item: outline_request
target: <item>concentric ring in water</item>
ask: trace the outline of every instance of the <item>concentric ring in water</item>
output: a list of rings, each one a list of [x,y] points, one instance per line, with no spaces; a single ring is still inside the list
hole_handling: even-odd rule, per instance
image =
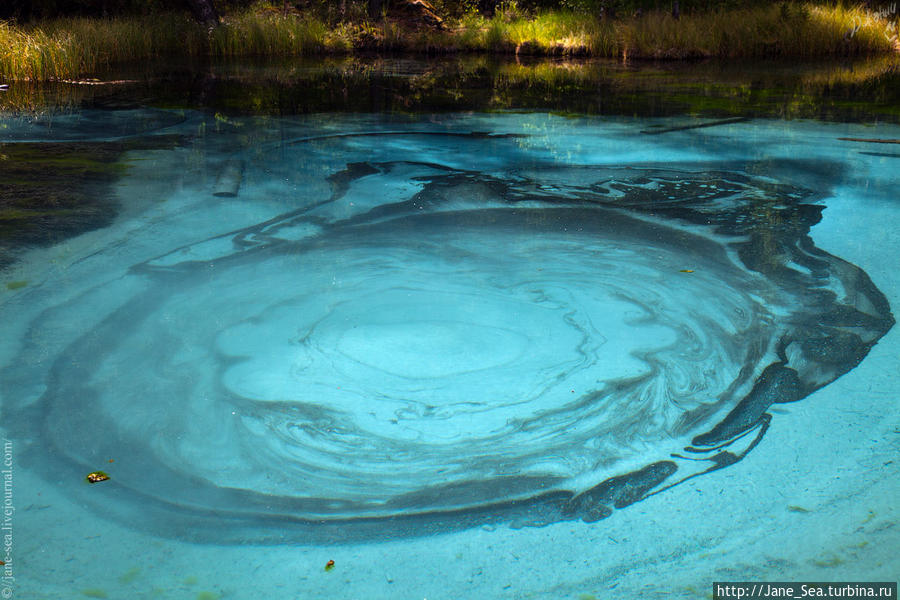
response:
[[[214,526],[223,518],[258,537],[265,526],[294,526],[348,536],[460,526],[500,519],[532,525],[578,517],[591,521],[688,477],[734,463],[758,442],[767,425],[770,404],[798,400],[856,365],[893,322],[885,299],[859,269],[814,247],[807,233],[820,214],[810,190],[762,181],[722,166],[685,169],[536,166],[527,170],[512,164],[503,176],[430,163],[369,161],[332,175],[333,196],[241,230],[202,240],[134,267],[129,275],[88,293],[88,297],[122,293],[130,299],[59,355],[42,401],[50,445],[83,469],[105,456],[122,456],[114,479],[123,506],[136,497],[160,508],[159,518]]]

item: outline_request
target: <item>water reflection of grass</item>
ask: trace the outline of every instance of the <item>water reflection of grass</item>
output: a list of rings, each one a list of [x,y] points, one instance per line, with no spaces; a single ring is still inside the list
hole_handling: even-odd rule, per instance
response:
[[[893,53],[897,48],[896,23],[860,8],[785,3],[748,9],[722,10],[683,16],[677,21],[665,12],[651,12],[641,17],[603,20],[591,15],[561,11],[540,13],[529,16],[502,14],[490,19],[475,15],[464,16],[443,31],[404,27],[396,21],[385,20],[329,25],[313,17],[261,9],[230,15],[215,31],[207,32],[183,15],[156,15],[151,18],[69,19],[19,26],[0,22],[0,79],[46,81],[91,76],[116,64],[162,57],[302,55],[351,52],[355,50],[402,50],[428,53],[467,52],[512,53],[523,55],[584,56],[635,58],[856,56]]]
[[[0,97],[0,109],[25,110],[54,110],[86,103],[106,105],[127,101],[131,93],[150,99],[158,107],[193,108],[185,98],[202,96],[202,106],[227,114],[291,114],[324,111],[377,111],[404,112],[452,110],[495,110],[540,109],[561,113],[620,114],[644,116],[683,114],[853,120],[900,119],[900,58],[890,56],[837,64],[832,61],[789,65],[769,62],[642,63],[638,66],[620,61],[593,59],[499,59],[484,55],[470,55],[452,59],[420,61],[405,59],[330,57],[323,59],[228,63],[198,71],[155,73],[150,79],[122,85],[16,84]]]

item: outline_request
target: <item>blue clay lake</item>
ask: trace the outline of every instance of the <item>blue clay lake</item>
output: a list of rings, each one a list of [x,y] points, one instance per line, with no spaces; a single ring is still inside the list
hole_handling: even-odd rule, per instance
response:
[[[96,80],[37,86],[13,83],[0,97],[0,423],[4,440],[4,588],[15,598],[229,599],[712,598],[713,581],[895,581],[898,568],[897,473],[900,343],[893,315],[900,300],[900,89],[896,60],[835,64],[674,64],[372,57],[294,61],[280,64],[153,65],[116,71]]]

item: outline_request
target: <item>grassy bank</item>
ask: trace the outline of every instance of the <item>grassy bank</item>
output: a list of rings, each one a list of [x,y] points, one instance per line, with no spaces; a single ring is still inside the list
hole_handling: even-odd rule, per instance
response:
[[[150,18],[68,19],[20,26],[0,22],[0,80],[48,81],[91,77],[117,64],[163,57],[197,57],[270,56],[348,53],[361,50],[404,51],[431,53],[466,52],[669,59],[709,57],[746,58],[771,57],[803,58],[889,54],[899,50],[897,16],[886,18],[859,8],[825,7],[808,4],[786,4],[682,16],[678,21],[666,13],[648,13],[640,17],[601,20],[589,15],[558,11],[529,15],[500,14],[490,19],[477,15],[462,16],[440,31],[411,29],[391,20],[363,21],[330,25],[313,17],[262,9],[226,16],[221,26],[209,33],[183,15],[169,14]]]

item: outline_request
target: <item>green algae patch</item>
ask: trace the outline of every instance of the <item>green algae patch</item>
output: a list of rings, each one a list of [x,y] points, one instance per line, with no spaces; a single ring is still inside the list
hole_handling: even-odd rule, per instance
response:
[[[17,252],[32,247],[50,246],[85,232],[109,225],[116,217],[119,206],[111,187],[130,167],[120,160],[125,151],[172,146],[172,139],[146,139],[109,142],[56,142],[0,143],[0,188],[0,270],[12,263]]]
[[[12,260],[14,250],[35,246],[48,246],[85,231],[108,225],[113,220],[117,208],[108,189],[109,184],[114,178],[109,165],[117,160],[120,150],[109,145],[44,143],[38,144],[17,143],[0,144],[0,152],[8,158],[0,162],[0,179],[10,182],[0,190],[0,267]]]
[[[81,594],[86,597],[91,598],[99,598],[101,599],[109,597],[106,591],[100,588],[88,588],[81,590]]]
[[[28,285],[28,281],[24,280],[14,281],[7,282],[6,287],[9,290],[17,290],[25,287]]]
[[[833,554],[829,554],[812,560],[812,563],[816,566],[826,568],[833,568],[842,565],[846,562],[843,558]]]
[[[138,567],[133,567],[118,577],[119,583],[124,584],[128,584],[133,582],[138,579],[141,573],[141,569]]]

